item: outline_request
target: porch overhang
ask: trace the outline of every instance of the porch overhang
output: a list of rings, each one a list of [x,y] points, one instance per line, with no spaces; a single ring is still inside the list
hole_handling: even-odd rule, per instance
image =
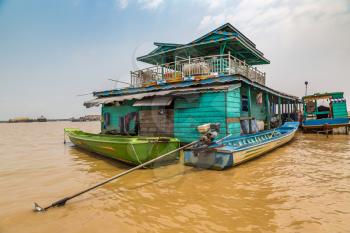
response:
[[[132,105],[137,107],[142,106],[169,106],[171,103],[173,99],[171,96],[160,96],[156,97],[146,98],[139,100],[138,100]]]
[[[208,92],[216,92],[232,90],[241,86],[241,84],[229,84],[212,86],[196,87],[183,88],[167,90],[160,91],[156,91],[127,95],[115,96],[111,97],[99,98],[84,102],[84,106],[88,107],[98,106],[101,104],[119,104],[119,102],[127,100],[141,100],[145,98],[154,97],[160,97],[181,95],[194,94]],[[140,106],[142,105],[134,105],[135,106]],[[148,106],[155,106],[153,105],[147,105]],[[147,106],[143,105],[142,106]]]

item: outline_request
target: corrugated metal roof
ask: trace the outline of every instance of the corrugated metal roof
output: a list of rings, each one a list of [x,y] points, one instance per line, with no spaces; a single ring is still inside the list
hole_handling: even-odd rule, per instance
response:
[[[158,97],[146,98],[144,99],[138,100],[132,105],[135,106],[166,106],[170,105],[173,99],[171,96],[160,96]]]
[[[156,96],[176,95],[183,94],[181,95],[188,94],[207,92],[232,90],[233,89],[238,88],[242,85],[240,84],[233,84],[227,85],[228,84],[224,85],[210,86],[201,87],[183,88],[167,90],[141,93],[129,95],[116,96],[103,98],[99,98],[84,102],[84,105],[87,107],[97,106],[101,104],[108,104],[122,101],[126,100],[130,100],[134,99],[139,100],[144,98]]]
[[[156,64],[161,63],[163,58],[166,57],[168,61],[166,62],[174,62],[175,52],[177,56],[187,56],[190,50],[191,57],[196,57],[200,54],[203,55],[213,55],[213,51],[217,51],[222,43],[223,42],[228,43],[226,48],[234,54],[233,48],[239,47],[239,51],[244,50],[245,52],[241,53],[247,63],[251,65],[265,64],[269,64],[271,62],[265,58],[263,53],[257,49],[255,44],[242,33],[234,27],[229,23],[226,23],[201,37],[189,43],[181,45],[171,46],[173,45],[167,46],[167,49],[159,49],[160,47],[145,55],[137,58],[137,60],[156,65]],[[166,46],[166,44],[161,44],[157,46]],[[232,46],[228,46],[229,44]]]
[[[159,91],[167,90],[186,87],[192,86],[192,87],[200,85],[215,85],[221,83],[243,82],[249,85],[253,86],[269,93],[273,95],[292,100],[298,100],[299,98],[273,89],[250,80],[249,79],[239,75],[220,75],[215,78],[211,78],[195,81],[194,80],[190,81],[185,81],[177,83],[166,84],[146,87],[138,87],[110,90],[103,91],[99,92],[94,92],[94,96],[105,97],[115,95],[127,95],[146,92]]]

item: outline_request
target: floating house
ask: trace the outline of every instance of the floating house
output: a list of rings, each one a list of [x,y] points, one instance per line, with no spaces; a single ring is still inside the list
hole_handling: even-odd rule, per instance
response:
[[[298,97],[275,90],[266,86],[266,74],[258,70],[257,65],[265,65],[271,62],[257,49],[255,44],[232,25],[227,23],[197,39],[186,44],[163,43],[155,42],[156,49],[147,54],[136,59],[141,62],[148,63],[150,67],[130,72],[130,86],[126,88],[94,92],[95,99],[85,102],[86,107],[102,105],[102,114],[101,129],[102,133],[125,135],[154,136],[168,136],[177,138],[184,143],[191,142],[199,138],[198,126],[208,123],[220,123],[219,138],[231,134],[237,136],[256,132],[277,127],[290,118],[296,120],[296,114],[300,109]]]
[[[350,125],[347,107],[346,100],[343,92],[334,92],[330,93],[319,93],[311,95],[305,96],[302,98],[304,114],[303,115],[303,121],[302,126],[305,131],[317,131],[315,132],[324,131],[328,131],[332,130],[338,133],[348,133],[348,128]],[[335,130],[333,129],[338,128]]]

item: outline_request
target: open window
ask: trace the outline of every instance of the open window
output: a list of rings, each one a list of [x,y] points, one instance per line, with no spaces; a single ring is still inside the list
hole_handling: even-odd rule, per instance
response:
[[[241,102],[241,111],[244,112],[248,112],[248,97],[246,95],[242,95]]]
[[[317,119],[319,119],[328,118],[330,115],[330,100],[328,99],[320,99],[316,101],[317,107]]]

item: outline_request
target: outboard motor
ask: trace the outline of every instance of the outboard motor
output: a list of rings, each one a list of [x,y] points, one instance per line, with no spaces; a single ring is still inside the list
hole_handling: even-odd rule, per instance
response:
[[[199,152],[205,150],[206,150],[207,147],[212,144],[214,140],[218,135],[220,128],[220,124],[218,123],[210,123],[202,125],[201,125],[197,127],[197,129],[201,134],[200,138],[198,142],[199,143],[194,144],[193,148],[194,155],[198,155]]]
[[[203,144],[208,145],[210,145],[218,135],[218,133],[220,129],[220,124],[218,123],[211,123],[203,125],[197,127],[198,131],[202,134],[199,141]]]
[[[203,160],[203,158],[211,158],[207,156],[204,156],[211,153],[210,147],[209,149],[208,147],[213,143],[215,139],[218,135],[220,128],[220,124],[218,123],[209,123],[207,124],[201,125],[197,127],[197,129],[201,135],[200,138],[197,143],[193,145],[191,149],[194,156],[193,158],[195,158],[198,160]],[[196,164],[201,167],[206,166],[207,162],[201,162],[197,161]]]

